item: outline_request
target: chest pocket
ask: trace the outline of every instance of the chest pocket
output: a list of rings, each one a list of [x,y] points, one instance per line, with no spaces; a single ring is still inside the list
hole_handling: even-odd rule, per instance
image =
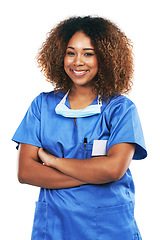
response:
[[[92,156],[103,156],[107,155],[107,144],[108,140],[94,140],[93,145],[92,152]]]
[[[87,143],[87,139],[84,139],[84,143],[81,143],[80,149],[82,156],[84,159],[93,157],[98,156],[103,156],[107,155],[107,140],[94,140],[92,145],[92,143]]]
[[[85,159],[93,157],[92,156],[92,154],[93,144],[89,143],[83,143],[83,158]]]

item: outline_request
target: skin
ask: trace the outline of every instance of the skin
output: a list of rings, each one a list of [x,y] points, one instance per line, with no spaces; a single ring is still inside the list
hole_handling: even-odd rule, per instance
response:
[[[20,183],[32,185],[44,188],[53,189],[57,189],[73,187],[79,186],[85,184],[84,182],[79,181],[76,179],[66,175],[59,171],[50,167],[45,166],[40,163],[39,160],[40,160],[38,155],[39,149],[38,147],[26,144],[21,143],[19,148],[18,167],[18,179]]]
[[[40,148],[38,152],[39,156],[46,166],[50,167],[55,168],[60,171],[67,175],[75,178],[86,183],[95,184],[102,184],[118,180],[124,175],[128,168],[134,153],[135,148],[134,145],[126,143],[123,143],[112,146],[108,152],[107,156],[97,157],[86,159],[80,160],[82,159],[74,159],[58,158],[52,155]]]
[[[83,33],[81,32],[76,32],[70,40],[67,47],[66,54],[64,60],[64,69],[68,76],[70,77],[74,84],[74,86],[91,86],[91,83],[98,71],[98,61],[92,44],[90,38]]]
[[[92,88],[92,83],[94,78],[95,78],[98,71],[98,62],[97,57],[95,53],[94,48],[91,42],[90,38],[83,33],[81,32],[76,32],[70,40],[67,47],[66,52],[66,54],[64,60],[64,69],[74,84],[71,90],[69,95],[70,105],[72,109],[82,109],[90,105],[93,100],[97,95],[97,93],[93,93]]]
[[[44,149],[34,146],[26,144],[20,144],[19,153],[18,178],[20,182],[45,188],[57,189],[74,187],[86,184],[103,184],[119,180],[124,175],[128,168],[133,157],[136,145],[127,143],[121,143],[115,145],[110,148],[106,156],[97,157],[86,159],[72,159],[58,158],[45,151]],[[69,101],[72,109],[81,109],[90,105],[93,100],[98,94],[92,91],[92,83],[98,71],[98,61],[89,37],[87,37],[83,32],[78,32],[73,35],[68,44],[64,61],[64,69],[72,81],[73,82],[73,86],[69,94]],[[44,165],[39,161],[41,160],[44,164]]]

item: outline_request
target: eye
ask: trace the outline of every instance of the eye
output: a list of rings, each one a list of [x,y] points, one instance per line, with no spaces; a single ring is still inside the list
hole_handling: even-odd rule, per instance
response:
[[[94,56],[94,53],[93,53],[88,52],[83,55],[89,57]]]
[[[75,55],[75,53],[70,51],[69,50],[66,54],[66,55],[73,56]]]

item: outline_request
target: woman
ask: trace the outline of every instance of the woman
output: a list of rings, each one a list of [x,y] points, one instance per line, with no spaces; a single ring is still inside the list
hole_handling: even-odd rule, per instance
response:
[[[20,182],[41,187],[39,198],[36,208],[32,234],[32,239],[83,240],[138,239],[142,239],[134,218],[134,184],[129,168],[132,159],[143,159],[147,156],[140,120],[135,105],[129,99],[122,95],[130,90],[132,85],[133,67],[132,46],[129,39],[125,35],[115,24],[103,18],[86,16],[71,18],[60,23],[56,28],[52,29],[39,52],[37,60],[47,80],[54,84],[55,91],[47,93],[42,93],[34,99],[13,138],[19,145],[19,164],[18,177]]]

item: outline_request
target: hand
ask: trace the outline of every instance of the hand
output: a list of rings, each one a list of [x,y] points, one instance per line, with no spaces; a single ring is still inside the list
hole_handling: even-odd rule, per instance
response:
[[[38,151],[38,153],[39,157],[44,164],[45,165],[50,167],[54,167],[54,162],[56,159],[56,157],[50,154],[50,153],[46,151],[42,148],[41,147]]]

